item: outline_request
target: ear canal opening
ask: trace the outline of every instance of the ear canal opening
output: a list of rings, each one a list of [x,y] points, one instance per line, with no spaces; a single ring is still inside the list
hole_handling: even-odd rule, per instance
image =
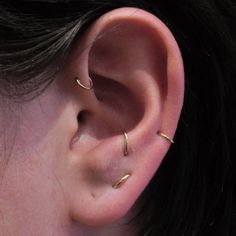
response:
[[[87,111],[83,110],[79,112],[77,116],[77,119],[78,123],[84,123],[86,118],[86,112]]]

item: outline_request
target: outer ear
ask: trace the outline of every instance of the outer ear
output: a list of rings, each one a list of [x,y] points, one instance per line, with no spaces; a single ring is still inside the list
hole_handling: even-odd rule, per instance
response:
[[[173,36],[166,26],[156,17],[142,10],[133,8],[119,8],[104,15],[91,25],[72,52],[67,68],[65,86],[71,86],[71,92],[78,96],[78,101],[85,112],[84,119],[79,125],[68,160],[68,174],[70,183],[66,188],[70,195],[70,209],[72,218],[80,223],[88,225],[98,225],[107,224],[125,216],[147,185],[159,166],[170,146],[168,141],[157,135],[159,130],[171,137],[174,136],[183,103],[184,87],[184,75],[182,58],[177,44]],[[68,78],[73,78],[77,75],[83,84],[87,86],[90,75],[94,83],[94,89],[87,91],[75,85],[74,80],[68,81]],[[128,156],[123,156],[124,137],[121,130],[126,130],[129,139]],[[128,173],[132,174],[121,188],[115,189],[111,186]]]

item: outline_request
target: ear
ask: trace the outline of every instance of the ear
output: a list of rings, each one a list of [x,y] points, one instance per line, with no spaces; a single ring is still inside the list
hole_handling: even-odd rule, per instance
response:
[[[105,14],[92,24],[75,46],[67,63],[64,86],[70,87],[70,92],[76,96],[76,101],[79,105],[82,118],[78,126],[78,131],[74,137],[67,162],[69,167],[67,169],[70,183],[67,188],[70,196],[70,210],[71,216],[74,220],[86,225],[100,225],[110,223],[124,216],[128,212],[154,175],[170,146],[170,142],[156,134],[160,131],[173,138],[176,130],[183,102],[184,88],[184,76],[182,59],[179,48],[172,34],[165,25],[158,18],[143,10],[132,8],[120,8]],[[94,86],[92,90],[85,90],[75,83],[75,77],[79,77],[81,84],[89,85],[89,77],[93,82]],[[131,174],[127,181],[118,189],[113,188],[114,184],[127,174]],[[122,130],[126,130],[128,137],[128,155],[124,156],[123,151],[125,139]]]

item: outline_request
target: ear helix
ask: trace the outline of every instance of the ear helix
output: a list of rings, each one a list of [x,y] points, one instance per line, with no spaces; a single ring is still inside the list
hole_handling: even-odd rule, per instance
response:
[[[165,139],[173,144],[174,144],[173,138],[172,140],[169,136],[168,136],[160,131],[158,131],[157,134],[161,137]]]

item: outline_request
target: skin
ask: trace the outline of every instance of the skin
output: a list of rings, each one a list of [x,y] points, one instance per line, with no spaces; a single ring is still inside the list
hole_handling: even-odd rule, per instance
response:
[[[2,150],[1,154],[0,235],[55,235],[59,236],[74,235],[134,235],[136,227],[124,224],[133,217],[138,209],[137,200],[157,170],[170,146],[169,142],[156,135],[157,130],[161,130],[173,138],[177,126],[183,102],[184,86],[183,62],[177,43],[169,30],[159,19],[144,11],[133,8],[120,8],[105,14],[89,27],[72,52],[65,66],[45,92],[31,102],[17,104],[5,99],[1,103],[0,125]],[[94,90],[86,91],[76,84],[74,79],[77,75],[83,84],[88,85],[89,71],[94,82]],[[123,157],[124,140],[121,132],[124,128],[129,135],[129,156]],[[128,172],[132,174],[129,180],[118,190],[111,187],[115,183]],[[83,119],[77,120],[78,113],[83,114]]]

